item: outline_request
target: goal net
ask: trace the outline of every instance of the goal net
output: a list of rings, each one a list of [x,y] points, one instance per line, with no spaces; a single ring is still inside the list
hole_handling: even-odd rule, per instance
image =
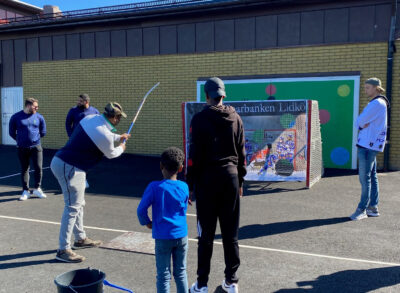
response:
[[[260,101],[228,102],[224,103],[234,107],[243,120],[245,131],[245,142],[247,169],[246,181],[302,181],[309,187],[320,179],[322,174],[322,153],[318,106],[318,101],[302,100],[286,100],[284,101]],[[183,103],[182,109],[183,113],[184,147],[188,155],[190,122],[194,114],[202,110],[205,104],[196,102]]]

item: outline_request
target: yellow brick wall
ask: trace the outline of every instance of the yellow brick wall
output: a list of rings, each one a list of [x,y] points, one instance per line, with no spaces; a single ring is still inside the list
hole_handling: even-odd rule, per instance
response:
[[[350,71],[361,71],[361,80],[374,76],[381,78],[386,86],[386,67],[387,43],[370,43],[324,46],[300,47],[277,49],[178,55],[148,56],[26,63],[23,66],[23,77],[24,95],[39,98],[40,113],[44,115],[48,125],[48,135],[42,140],[46,148],[58,148],[64,145],[67,139],[64,126],[65,117],[69,108],[75,104],[76,98],[80,93],[88,93],[92,99],[92,105],[102,111],[106,101],[119,101],[125,109],[129,117],[133,116],[143,96],[151,86],[160,80],[161,84],[149,98],[142,111],[133,130],[133,136],[127,147],[129,153],[158,155],[165,148],[173,145],[182,146],[181,102],[196,100],[196,82],[198,77],[304,73]],[[392,117],[392,143],[390,155],[391,168],[400,169],[400,106],[398,101],[400,94],[399,71],[400,59],[396,55],[394,70]],[[124,132],[129,128],[130,120],[124,120],[118,127],[119,131]],[[368,101],[362,89],[360,95],[360,109],[364,108]],[[382,155],[379,159],[381,165]]]

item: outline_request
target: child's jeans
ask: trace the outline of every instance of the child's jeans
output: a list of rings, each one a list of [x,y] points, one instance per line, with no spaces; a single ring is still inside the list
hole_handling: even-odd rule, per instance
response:
[[[182,238],[166,240],[160,239],[155,239],[155,249],[157,273],[157,293],[170,293],[171,267],[171,257],[172,255],[173,267],[173,275],[176,283],[177,293],[188,293],[188,286],[186,268],[186,264],[188,245],[188,239],[187,236]]]

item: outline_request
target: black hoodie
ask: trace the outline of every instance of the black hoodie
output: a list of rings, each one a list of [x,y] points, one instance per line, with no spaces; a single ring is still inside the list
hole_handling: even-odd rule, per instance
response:
[[[207,106],[200,112],[195,114],[191,122],[190,131],[190,142],[187,172],[187,181],[190,190],[192,190],[196,177],[209,172],[212,173],[214,169],[225,170],[230,173],[238,174],[240,187],[243,183],[243,179],[246,174],[245,161],[245,140],[243,124],[242,120],[233,107],[224,105],[212,106]]]

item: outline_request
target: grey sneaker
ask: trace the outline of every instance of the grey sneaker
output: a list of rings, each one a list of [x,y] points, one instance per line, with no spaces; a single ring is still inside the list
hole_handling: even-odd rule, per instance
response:
[[[56,259],[60,261],[71,263],[77,263],[81,262],[85,260],[85,257],[79,255],[74,252],[70,249],[65,249],[67,250],[58,250],[56,255]]]
[[[378,208],[379,207],[368,207],[366,211],[367,216],[372,217],[379,217],[380,215]]]
[[[98,240],[93,240],[89,238],[85,238],[84,240],[79,240],[74,242],[74,248],[88,248],[97,247],[101,245],[102,243],[102,241]]]
[[[360,220],[364,219],[368,217],[366,211],[367,210],[363,210],[358,208],[356,210],[350,217],[351,220]]]

